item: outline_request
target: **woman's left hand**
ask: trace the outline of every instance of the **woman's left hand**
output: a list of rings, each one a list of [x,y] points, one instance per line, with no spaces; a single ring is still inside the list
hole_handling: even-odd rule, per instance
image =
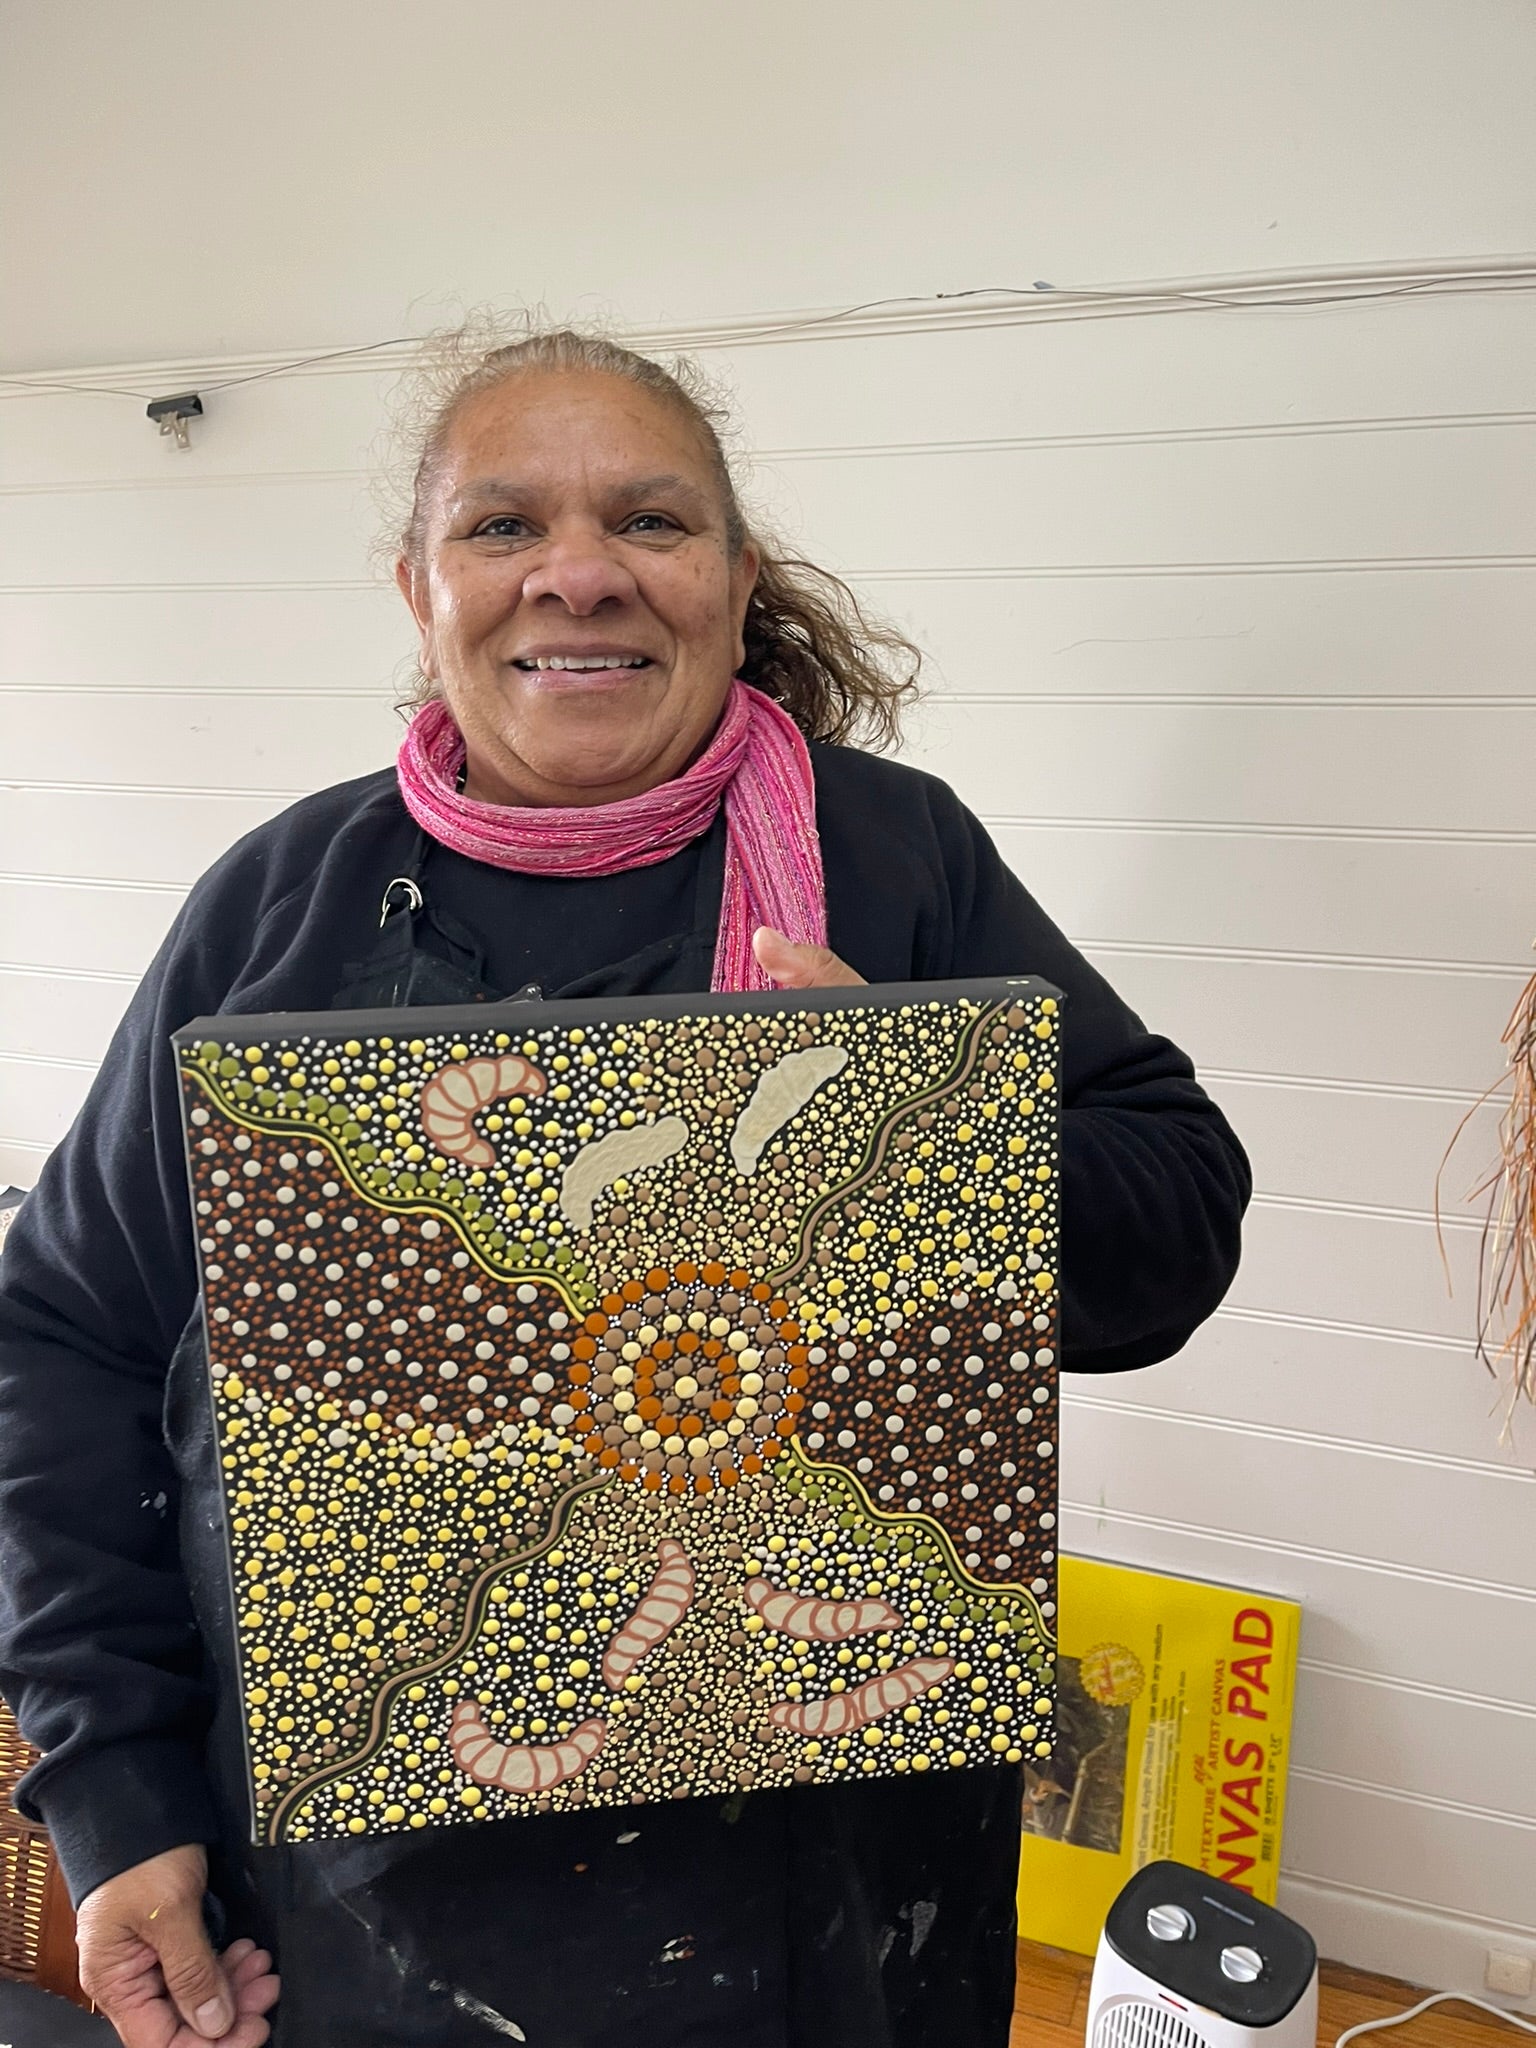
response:
[[[753,935],[753,950],[759,964],[779,988],[796,989],[845,985],[866,985],[864,978],[828,949],[793,943],[771,927],[759,927]]]

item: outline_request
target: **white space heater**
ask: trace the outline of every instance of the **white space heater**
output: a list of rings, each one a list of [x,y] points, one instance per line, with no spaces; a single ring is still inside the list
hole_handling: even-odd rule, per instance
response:
[[[1312,1938],[1297,1922],[1229,1885],[1174,1861],[1162,1861],[1143,1867],[1116,1898],[1099,1941],[1090,1993],[1086,2048],[1315,2048],[1318,1998],[1317,1952]]]

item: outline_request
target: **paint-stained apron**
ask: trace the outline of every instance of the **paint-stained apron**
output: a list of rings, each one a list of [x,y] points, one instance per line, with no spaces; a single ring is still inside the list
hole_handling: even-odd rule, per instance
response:
[[[233,1672],[224,1662],[233,1639],[200,1318],[194,1318],[171,1365],[165,1427],[183,1476],[182,1547],[221,1701],[208,1759],[229,1831],[212,1853],[210,1916],[218,1939],[249,1933],[274,1951],[283,1982],[273,2048],[488,2048],[498,2040],[564,2048],[1006,2048],[1013,1989],[1020,1783],[1016,1769],[969,1771],[542,1816],[351,1843],[249,1847]],[[479,942],[430,901],[428,843],[419,840],[409,872],[393,884],[376,953],[343,969],[337,1008],[505,1000],[484,984]],[[707,991],[718,923],[725,834],[719,823],[706,839],[691,927],[551,994],[564,997]]]

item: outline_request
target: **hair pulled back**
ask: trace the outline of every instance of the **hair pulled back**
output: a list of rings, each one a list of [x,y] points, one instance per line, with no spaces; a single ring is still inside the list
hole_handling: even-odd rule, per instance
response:
[[[534,325],[507,341],[505,324],[478,319],[429,340],[405,385],[396,423],[401,472],[410,478],[388,540],[389,553],[418,565],[423,559],[428,511],[440,476],[449,434],[459,410],[475,397],[529,371],[574,371],[619,376],[653,394],[689,422],[700,436],[724,504],[728,547],[734,559],[750,543],[762,564],[745,616],[743,679],[781,704],[808,737],[830,741],[859,740],[879,751],[899,740],[902,709],[917,696],[921,651],[891,625],[869,614],[841,578],[779,548],[760,524],[747,522],[723,441],[732,431],[728,407],[702,371],[685,356],[664,365],[597,332]],[[409,701],[422,702],[435,692],[419,671]]]

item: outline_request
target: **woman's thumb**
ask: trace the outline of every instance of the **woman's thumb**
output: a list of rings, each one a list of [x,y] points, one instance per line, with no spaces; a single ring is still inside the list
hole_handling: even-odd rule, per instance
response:
[[[760,926],[754,932],[752,942],[754,953],[759,965],[779,987],[788,989],[861,984],[864,979],[828,949],[793,942],[772,927]]]
[[[184,2021],[205,2038],[216,2041],[231,2029],[235,2015],[230,1990],[206,1936],[199,1904],[187,1902],[165,1907],[153,1924],[143,1930],[158,1955],[167,1990]]]

